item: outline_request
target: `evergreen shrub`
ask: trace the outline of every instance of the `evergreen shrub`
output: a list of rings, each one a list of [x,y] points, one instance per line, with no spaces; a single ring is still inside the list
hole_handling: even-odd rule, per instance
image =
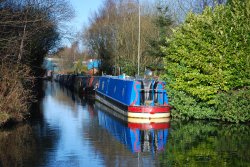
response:
[[[164,61],[166,71],[162,77],[166,80],[168,84],[167,88],[170,99],[170,103],[174,108],[172,111],[172,116],[182,118],[211,119],[216,119],[237,122],[245,122],[250,120],[249,101],[249,89],[245,88],[250,85],[250,1],[239,1],[233,0],[230,4],[224,5],[219,5],[213,9],[207,7],[202,14],[198,14],[190,13],[183,24],[174,30],[172,37],[165,41],[170,45],[167,47],[162,47],[162,52],[165,54]]]

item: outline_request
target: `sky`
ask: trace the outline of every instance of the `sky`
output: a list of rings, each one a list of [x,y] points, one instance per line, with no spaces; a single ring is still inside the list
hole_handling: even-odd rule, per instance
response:
[[[82,32],[84,26],[88,26],[89,18],[91,15],[91,13],[93,13],[99,9],[103,3],[104,0],[68,0],[72,6],[75,12],[75,16],[70,22],[66,23],[67,27],[70,28],[71,34],[73,36],[69,36],[70,38],[66,37],[62,39],[62,43],[60,43],[64,46],[66,46],[70,47],[72,43],[73,42],[75,41],[74,36],[79,32]]]
[[[75,11],[75,17],[70,23],[70,25],[72,25],[75,31],[81,31],[83,27],[83,25],[88,25],[88,19],[91,14],[92,13],[97,10],[99,9],[103,2],[103,0],[69,0],[71,3]]]

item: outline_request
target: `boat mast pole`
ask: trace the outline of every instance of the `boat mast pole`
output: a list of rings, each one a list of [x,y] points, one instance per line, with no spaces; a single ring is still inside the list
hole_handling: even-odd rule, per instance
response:
[[[138,57],[137,55],[138,61],[138,77],[140,74],[140,0],[138,0],[138,6],[139,4],[138,9],[139,9],[138,18],[139,23],[137,24],[139,24],[138,29]]]

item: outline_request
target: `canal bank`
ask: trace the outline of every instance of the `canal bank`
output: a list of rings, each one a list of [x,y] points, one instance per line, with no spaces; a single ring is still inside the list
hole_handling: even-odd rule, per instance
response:
[[[8,128],[16,125],[22,123],[26,122],[31,118],[33,114],[37,114],[33,112],[33,108],[36,107],[36,103],[40,101],[44,97],[43,80],[44,79],[38,78],[37,78],[33,80],[32,84],[28,82],[27,85],[23,85],[23,82],[21,88],[18,86],[14,89],[11,87],[8,88],[11,89],[10,94],[6,95],[7,88],[3,88],[5,93],[0,94],[0,99],[2,100],[0,103],[1,112],[0,113],[0,129]],[[13,80],[13,82],[17,82],[20,84],[18,81]],[[4,82],[3,84],[4,84],[8,85],[9,84]],[[25,97],[19,97],[21,96],[27,96]],[[1,84],[0,87],[2,86]]]

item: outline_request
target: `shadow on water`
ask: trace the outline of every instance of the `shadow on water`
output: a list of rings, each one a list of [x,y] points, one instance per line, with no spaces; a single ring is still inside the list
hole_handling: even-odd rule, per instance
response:
[[[46,82],[44,86],[45,94],[44,98],[38,103],[34,105],[32,120],[28,123],[0,131],[0,167],[17,166],[30,166],[34,167],[39,166],[249,166],[250,162],[250,128],[248,125],[232,124],[224,124],[213,122],[196,121],[186,122],[171,121],[171,126],[165,129],[149,130],[135,128],[131,128],[128,123],[119,120],[110,115],[105,111],[105,107],[98,105],[90,99],[82,99],[72,92],[57,84],[52,82]]]

